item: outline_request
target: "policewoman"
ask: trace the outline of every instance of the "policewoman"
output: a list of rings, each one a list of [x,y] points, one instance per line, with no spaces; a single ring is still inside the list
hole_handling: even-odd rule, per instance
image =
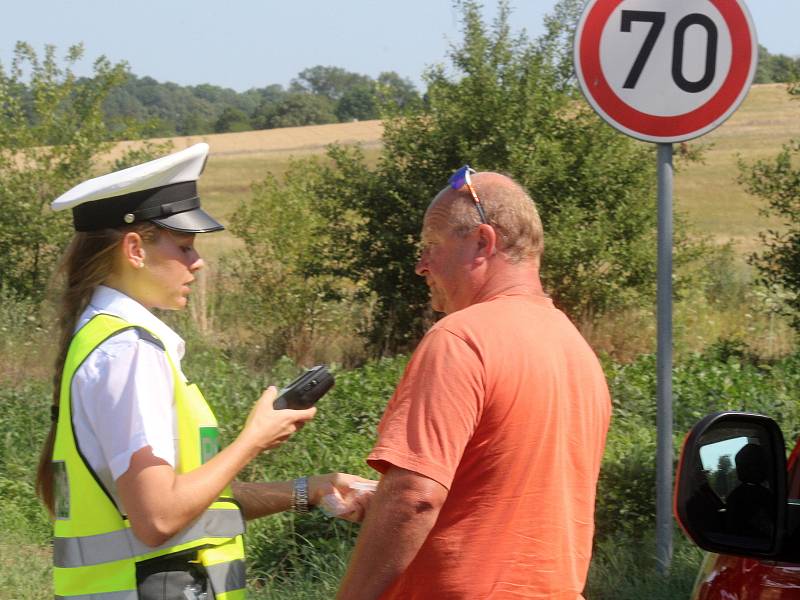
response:
[[[150,310],[179,310],[186,306],[191,284],[203,263],[194,245],[196,234],[222,230],[223,226],[201,208],[196,184],[207,159],[208,145],[198,144],[165,157],[83,182],[51,203],[54,210],[71,210],[76,232],[62,261],[65,283],[60,310],[61,340],[56,366],[52,426],[39,464],[38,492],[54,517],[54,590],[57,598],[104,600],[166,599],[229,600],[244,598],[245,578],[243,540],[244,520],[293,508],[302,513],[333,489],[345,493],[350,482],[361,478],[336,473],[283,482],[233,483],[238,471],[259,454],[282,443],[314,415],[315,410],[273,410],[276,388],[270,387],[255,404],[242,431],[230,445],[219,451],[216,419],[197,387],[188,382],[181,369],[185,342]]]

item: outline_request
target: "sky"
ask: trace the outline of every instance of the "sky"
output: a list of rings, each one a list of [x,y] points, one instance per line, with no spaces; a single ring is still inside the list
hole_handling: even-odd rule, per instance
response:
[[[127,61],[133,74],[185,85],[208,83],[241,91],[277,83],[285,86],[303,69],[317,65],[335,66],[374,77],[384,71],[395,71],[422,88],[421,75],[427,66],[447,62],[447,49],[461,38],[459,13],[450,0],[228,0],[224,3],[220,0],[137,0],[131,3],[114,0],[5,0],[0,21],[0,63],[7,68],[17,40],[29,42],[40,54],[45,44],[55,45],[61,57],[71,44],[84,43],[86,59],[76,69],[79,75],[91,75],[91,63],[102,54],[114,62]],[[800,0],[746,0],[760,42],[773,54],[800,56],[800,35],[796,32],[800,17]],[[511,0],[512,11],[511,24],[515,30],[525,29],[531,38],[543,32],[543,16],[551,11],[557,0]],[[485,0],[484,14],[488,21],[496,14],[495,0]]]

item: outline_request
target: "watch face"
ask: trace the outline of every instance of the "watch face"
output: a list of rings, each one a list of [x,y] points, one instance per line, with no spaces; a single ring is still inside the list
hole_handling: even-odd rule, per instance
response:
[[[53,461],[53,470],[55,515],[56,519],[65,520],[70,519],[70,503],[69,486],[66,465],[65,461]]]

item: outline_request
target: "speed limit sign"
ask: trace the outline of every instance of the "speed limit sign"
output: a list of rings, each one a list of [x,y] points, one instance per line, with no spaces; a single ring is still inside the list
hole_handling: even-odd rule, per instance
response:
[[[746,95],[755,72],[758,50],[754,25],[742,0],[589,0],[578,25],[574,47],[574,58],[578,79],[584,95],[595,110],[614,127],[641,140],[664,143],[684,141],[701,135],[715,128],[734,112]]]

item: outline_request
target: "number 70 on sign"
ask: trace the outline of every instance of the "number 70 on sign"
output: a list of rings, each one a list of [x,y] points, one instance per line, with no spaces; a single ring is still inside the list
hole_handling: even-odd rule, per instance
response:
[[[657,142],[680,141],[701,135],[717,126],[734,111],[746,94],[755,72],[758,47],[750,16],[741,0],[590,0],[579,23],[574,48],[576,72],[583,92],[589,102],[601,116],[622,131],[640,139]]]

